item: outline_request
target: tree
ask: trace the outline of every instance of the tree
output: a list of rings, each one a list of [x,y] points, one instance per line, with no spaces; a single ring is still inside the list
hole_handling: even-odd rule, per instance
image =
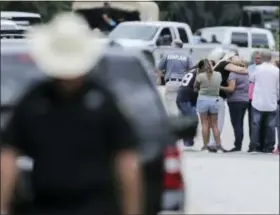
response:
[[[278,33],[277,31],[274,36],[275,36],[276,40],[276,50],[278,50],[279,52],[280,46],[279,42],[280,44],[280,32],[278,29]],[[280,9],[279,7],[275,15],[276,19],[278,19],[279,21],[280,17]]]

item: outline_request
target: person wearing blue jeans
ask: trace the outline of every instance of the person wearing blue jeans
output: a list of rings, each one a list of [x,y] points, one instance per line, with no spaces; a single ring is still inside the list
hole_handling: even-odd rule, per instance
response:
[[[277,117],[277,130],[278,136],[277,134],[278,138],[278,144],[277,149],[279,154],[280,148],[280,105],[278,100],[278,104]]]
[[[177,102],[177,106],[182,116],[195,116],[197,117],[196,107],[190,102]],[[191,139],[184,139],[184,146],[189,147],[193,146],[194,145],[194,141],[192,137]]]
[[[256,149],[260,147],[260,140],[259,135],[261,127],[260,125],[262,120],[264,120],[265,138],[264,147],[263,152],[269,152],[267,153],[273,152],[275,143],[276,143],[275,136],[276,129],[275,128],[277,124],[277,111],[260,111],[253,107],[252,108],[252,126],[251,139],[253,146],[250,148],[255,149]]]
[[[196,107],[196,102],[198,94],[194,90],[194,83],[196,78],[197,70],[197,66],[196,66],[188,72],[186,74],[183,78],[177,93],[177,97],[176,101],[177,107],[179,111],[182,116],[197,116]],[[186,147],[190,147],[194,145],[194,140],[192,139],[184,139],[184,146]]]
[[[256,70],[253,75],[252,80],[254,83],[254,87],[252,103],[252,107],[251,114],[252,120],[251,129],[252,127],[251,136],[251,143],[248,152],[259,152],[258,148],[260,147],[260,142],[259,133],[264,130],[265,136],[264,146],[262,152],[269,153],[273,152],[276,141],[275,132],[276,132],[277,116],[277,108],[278,106],[277,101],[279,101],[279,68],[275,66],[272,62],[272,55],[269,50],[265,50],[261,53],[262,61],[263,63],[257,66]],[[263,126],[260,124],[263,119]]]

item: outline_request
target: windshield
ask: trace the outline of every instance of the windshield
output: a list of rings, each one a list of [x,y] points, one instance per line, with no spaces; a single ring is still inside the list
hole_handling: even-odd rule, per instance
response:
[[[274,11],[263,11],[263,15],[264,19],[265,22],[269,21],[273,21],[271,20],[275,19],[276,15],[275,17],[276,12]]]
[[[148,41],[152,40],[156,33],[158,29],[159,28],[155,26],[141,25],[118,25],[109,35],[109,37],[113,39],[134,39]]]

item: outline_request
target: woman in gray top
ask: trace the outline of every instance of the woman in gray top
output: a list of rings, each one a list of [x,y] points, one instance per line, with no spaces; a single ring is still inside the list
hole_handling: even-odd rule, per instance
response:
[[[228,94],[227,99],[231,121],[231,122],[234,132],[235,137],[234,148],[231,149],[230,152],[234,152],[241,151],[242,147],[243,135],[244,137],[243,131],[243,127],[244,117],[249,105],[249,96],[248,98],[249,90],[249,78],[248,74],[247,74],[230,73],[228,80],[228,86],[226,87],[222,87],[221,85],[221,90],[225,90]],[[239,66],[247,67],[246,63],[243,63],[241,60]]]
[[[202,133],[204,145],[202,150],[209,151],[207,145],[209,141],[210,133],[210,129],[212,129],[217,147],[217,151],[221,152],[225,151],[224,150],[221,145],[220,134],[218,127],[217,119],[217,115],[219,110],[218,99],[220,87],[222,80],[221,73],[213,71],[212,67],[210,62],[206,59],[200,61],[198,65],[200,69],[196,79],[195,85],[194,87],[198,89],[199,95],[197,101],[197,110],[200,116],[202,127]]]

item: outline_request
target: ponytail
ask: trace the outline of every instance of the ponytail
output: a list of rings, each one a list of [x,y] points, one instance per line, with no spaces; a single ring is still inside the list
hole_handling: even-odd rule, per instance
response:
[[[208,78],[209,82],[211,79],[213,74],[213,70],[212,69],[211,64],[208,59],[205,59],[201,60],[198,64],[198,73],[201,73],[206,72],[206,74]]]
[[[209,82],[211,80],[213,73],[213,71],[210,63],[207,59],[203,60],[205,61],[204,68],[207,75]]]

